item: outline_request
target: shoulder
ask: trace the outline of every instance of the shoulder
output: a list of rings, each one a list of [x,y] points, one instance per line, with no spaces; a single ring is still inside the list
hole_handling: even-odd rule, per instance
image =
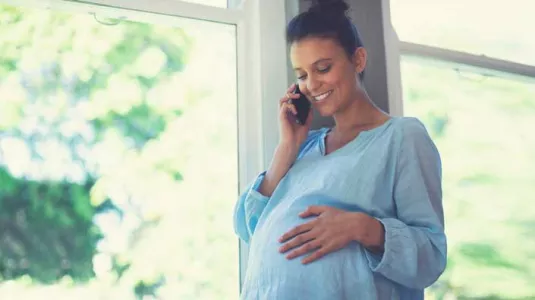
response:
[[[408,138],[422,136],[429,136],[428,132],[424,124],[418,118],[414,117],[395,117],[395,124],[396,124],[395,128],[396,132],[400,137],[404,138]]]
[[[436,145],[423,122],[414,117],[397,117],[395,122],[396,126],[394,127],[396,144],[398,144],[399,154],[403,156],[408,154],[412,156],[413,155],[419,156],[424,155],[430,155],[439,159],[440,155]]]
[[[418,143],[429,142],[433,143],[432,139],[426,127],[422,121],[415,117],[395,117],[394,128],[394,133],[398,142],[403,146],[410,146],[411,144]]]

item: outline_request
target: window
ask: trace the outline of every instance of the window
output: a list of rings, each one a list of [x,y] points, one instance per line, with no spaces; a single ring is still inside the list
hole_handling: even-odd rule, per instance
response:
[[[473,0],[468,1],[458,0],[443,1],[425,0],[391,0],[392,21],[399,36],[402,41],[432,46],[503,59],[529,65],[535,65],[535,40],[530,37],[535,26],[535,20],[531,14],[535,9],[535,2],[528,0],[511,0],[506,3],[497,1]]]
[[[462,1],[436,2],[411,0],[391,1],[393,25],[403,43],[414,43],[405,49],[401,57],[404,115],[417,117],[423,121],[439,148],[443,162],[443,190],[449,258],[447,270],[435,285],[428,289],[426,299],[535,299],[534,277],[535,271],[535,244],[530,238],[535,231],[533,202],[535,191],[535,138],[531,131],[535,126],[535,78],[502,71],[516,72],[518,63],[522,63],[522,72],[532,74],[535,63],[532,56],[535,44],[522,36],[533,18],[526,16],[533,4],[528,1],[513,1],[507,5],[507,14],[496,3],[473,1]],[[485,60],[478,61],[471,54],[484,54],[501,60],[502,70],[484,68]],[[474,61],[478,66],[443,60],[448,57],[461,57],[460,61]],[[433,52],[418,51],[428,45],[439,48],[441,55],[433,56]],[[450,50],[466,52],[467,59],[462,59],[462,54],[446,55]],[[490,63],[489,68],[498,65]]]
[[[197,4],[205,5],[210,6],[224,8],[237,8],[241,5],[244,0],[185,0],[185,2],[189,2]]]
[[[86,292],[85,298],[133,299],[133,295],[142,296],[158,295],[166,299],[195,299],[236,298],[238,291],[238,246],[231,230],[232,206],[238,194],[236,64],[236,38],[234,26],[200,21],[177,20],[181,25],[174,27],[127,21],[112,25],[101,24],[89,15],[62,13],[2,6],[1,11],[4,21],[2,67],[2,135],[0,142],[3,176],[13,187],[5,196],[4,220],[14,227],[3,231],[4,280],[16,279],[12,287],[0,288],[1,298],[29,299],[33,293],[46,290],[37,282],[61,281],[53,295],[42,294],[55,299],[73,299],[77,293]],[[21,280],[27,273],[33,283],[29,289]],[[68,282],[85,283],[74,290]]]
[[[276,111],[263,109],[278,104],[266,104],[265,97],[274,98],[269,92],[262,92],[261,85],[269,84],[277,95],[287,87],[286,78],[276,71],[286,67],[284,60],[250,66],[244,62],[264,57],[261,44],[271,44],[270,52],[285,51],[284,37],[261,33],[266,29],[245,16],[256,11],[266,23],[283,14],[283,1],[273,1],[268,9],[254,0],[243,11],[201,6],[197,4],[218,5],[213,2],[186,4],[178,0],[136,0],[127,2],[111,0],[102,5],[100,0],[83,3],[49,1],[46,6],[29,0],[16,7],[8,0],[0,6],[0,38],[3,46],[0,52],[0,193],[0,298],[9,299],[237,299],[241,272],[245,267],[246,249],[240,249],[232,227],[233,207],[242,186],[263,168],[264,151],[274,146],[264,140],[264,125],[268,133],[276,120]]]
[[[433,289],[435,296],[445,293],[461,297],[484,299],[494,296],[498,299],[528,299],[535,295],[531,274],[535,274],[535,260],[532,255],[535,250],[535,244],[530,237],[534,230],[535,211],[531,205],[535,191],[535,138],[533,134],[535,109],[535,85],[533,80],[502,77],[486,77],[478,74],[460,72],[463,66],[408,57],[402,59],[402,69],[404,92],[404,110],[406,115],[419,117],[426,125],[438,146],[443,160],[444,202],[449,242],[449,259],[447,271]]]
[[[217,7],[226,8],[227,8],[228,3],[228,0],[186,0],[186,2],[196,3],[199,4]]]

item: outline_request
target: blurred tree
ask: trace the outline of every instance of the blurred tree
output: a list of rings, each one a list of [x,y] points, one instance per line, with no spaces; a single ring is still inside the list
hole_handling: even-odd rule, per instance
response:
[[[118,203],[97,187],[114,166],[108,162],[114,149],[121,148],[141,152],[148,143],[158,139],[169,122],[180,115],[180,105],[158,97],[158,90],[169,86],[184,66],[191,41],[181,29],[123,21],[114,26],[101,25],[91,16],[15,8],[7,6],[0,6],[0,120],[0,253],[0,280],[28,276],[36,282],[52,283],[67,275],[77,282],[87,281],[94,276],[93,258],[103,234],[94,222],[95,216],[112,211],[121,214],[125,207],[124,203]],[[132,289],[137,295],[154,294],[155,286],[151,288],[141,280]],[[117,263],[112,265],[119,279],[129,270],[130,262]],[[176,180],[181,178],[179,171],[167,164],[162,170]],[[140,213],[141,222],[137,229],[156,224]]]
[[[535,259],[533,255],[535,247],[532,237],[535,232],[534,211],[529,204],[533,198],[535,177],[532,168],[534,160],[535,140],[530,132],[533,127],[533,99],[525,96],[534,94],[533,84],[507,77],[494,76],[477,81],[458,74],[456,64],[403,57],[402,61],[405,92],[405,114],[418,117],[423,121],[435,140],[443,158],[443,176],[444,202],[448,240],[448,262],[446,271],[437,282],[426,291],[429,299],[535,299]]]
[[[0,267],[1,280],[15,279],[28,274],[32,279],[46,283],[52,283],[64,276],[69,276],[79,281],[84,281],[93,278],[92,259],[96,251],[95,247],[97,242],[101,237],[99,229],[93,224],[92,217],[98,208],[91,206],[88,191],[93,182],[88,182],[82,185],[76,183],[36,181],[14,178],[6,170],[0,169],[0,234],[2,238],[0,242],[0,253],[2,260]]]

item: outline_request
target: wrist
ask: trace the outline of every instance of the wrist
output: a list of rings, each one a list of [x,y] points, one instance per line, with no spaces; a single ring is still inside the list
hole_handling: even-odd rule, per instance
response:
[[[359,226],[364,230],[356,230],[358,236],[355,237],[355,240],[361,244],[367,249],[372,252],[376,253],[384,251],[385,230],[383,224],[378,220],[370,216],[363,214],[361,214],[360,218],[364,218],[359,222]]]
[[[283,144],[279,144],[276,149],[270,166],[266,173],[266,177],[269,182],[273,182],[276,187],[279,181],[283,178],[294,162],[297,156],[297,152],[295,148],[290,145]]]

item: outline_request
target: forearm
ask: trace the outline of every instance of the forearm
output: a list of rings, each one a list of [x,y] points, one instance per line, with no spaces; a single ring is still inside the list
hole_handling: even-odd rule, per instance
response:
[[[298,150],[297,148],[289,145],[281,144],[277,148],[273,157],[272,163],[266,173],[263,181],[259,189],[260,193],[265,196],[270,197],[281,180],[286,174],[295,160],[297,156]]]

